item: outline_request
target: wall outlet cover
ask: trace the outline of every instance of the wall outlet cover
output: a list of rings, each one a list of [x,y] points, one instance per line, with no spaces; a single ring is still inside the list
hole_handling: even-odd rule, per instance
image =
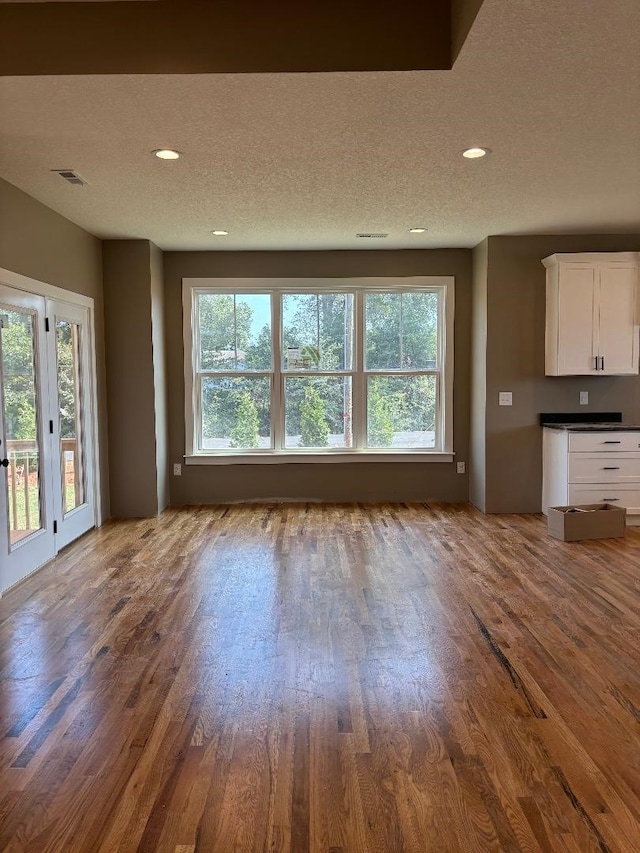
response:
[[[512,392],[501,391],[499,394],[499,402],[498,400],[500,406],[512,406]]]
[[[464,462],[457,462],[456,465],[456,470],[458,474],[462,474],[466,473],[466,463]]]
[[[182,470],[182,465],[179,463],[175,463],[173,466],[173,472],[174,476],[181,476]]]
[[[589,399],[588,400],[589,397],[588,392],[584,391],[580,391],[582,392],[579,392],[579,399],[580,405],[588,405]]]

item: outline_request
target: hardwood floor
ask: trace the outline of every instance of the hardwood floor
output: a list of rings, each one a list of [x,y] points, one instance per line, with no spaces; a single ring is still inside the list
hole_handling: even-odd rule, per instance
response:
[[[0,851],[225,853],[229,851],[479,853],[490,851],[564,851],[568,853],[640,851],[640,531],[631,529],[624,540],[565,544],[547,536],[542,516],[484,516],[468,508],[432,505],[260,505],[169,510],[160,520],[111,523],[87,536],[0,601]]]

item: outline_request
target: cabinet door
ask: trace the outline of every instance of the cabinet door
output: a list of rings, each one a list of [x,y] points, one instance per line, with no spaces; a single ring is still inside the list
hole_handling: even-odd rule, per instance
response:
[[[597,292],[596,269],[593,265],[571,264],[563,264],[560,270],[558,300],[559,321],[558,326],[558,375],[577,375],[596,374],[597,341],[595,330],[597,319]]]
[[[636,324],[637,268],[631,265],[602,265],[599,270],[599,319],[598,352],[600,359],[601,373],[618,375],[625,374],[639,374],[638,351],[638,325]]]

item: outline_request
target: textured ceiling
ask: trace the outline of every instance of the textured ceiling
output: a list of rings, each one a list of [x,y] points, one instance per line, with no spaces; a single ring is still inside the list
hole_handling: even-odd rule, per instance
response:
[[[453,71],[264,75],[29,77],[0,79],[0,176],[100,237],[150,238],[163,249],[321,249],[473,246],[489,234],[640,231],[640,4],[635,0],[519,0],[486,0]],[[75,168],[89,186],[73,188],[48,170]],[[482,161],[464,161],[460,151],[471,145],[489,146],[493,154]],[[161,162],[149,153],[167,145],[183,152],[179,162]],[[356,232],[389,232],[386,240],[357,240]],[[227,238],[213,238],[209,232],[216,227],[231,231]],[[409,235],[409,226],[428,226],[427,235]]]

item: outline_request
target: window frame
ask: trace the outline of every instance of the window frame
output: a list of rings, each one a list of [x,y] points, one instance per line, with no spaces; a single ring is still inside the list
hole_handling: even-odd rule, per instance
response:
[[[182,278],[183,314],[185,437],[185,464],[190,465],[295,462],[416,461],[453,462],[453,393],[455,280],[453,276],[398,276],[391,277],[327,278]],[[202,374],[210,375],[211,371],[197,371],[199,332],[196,297],[201,293],[230,294],[269,294],[271,298],[272,371],[214,371],[215,375],[271,377],[271,448],[199,450]],[[365,370],[365,292],[386,292],[436,291],[439,296],[438,350],[438,368],[431,370]],[[324,292],[354,294],[354,362],[351,370],[287,370],[283,367],[282,293],[319,294]],[[407,376],[436,374],[438,418],[435,448],[366,448],[367,422],[367,383],[370,376]],[[286,448],[284,391],[287,376],[331,376],[347,375],[352,377],[352,416],[353,448]],[[279,436],[283,447],[275,446]]]

